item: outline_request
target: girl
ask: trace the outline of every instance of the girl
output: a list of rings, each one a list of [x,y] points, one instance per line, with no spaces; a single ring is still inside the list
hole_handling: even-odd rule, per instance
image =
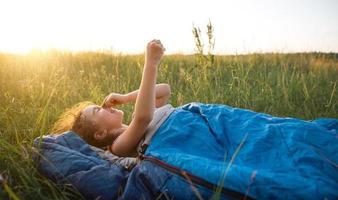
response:
[[[145,61],[141,83],[139,89],[124,95],[115,93],[108,95],[101,106],[93,104],[90,102],[82,102],[70,111],[77,112],[73,123],[70,123],[71,127],[64,126],[65,122],[65,115],[63,115],[55,125],[52,131],[54,133],[60,133],[70,128],[73,131],[79,135],[89,144],[100,148],[110,146],[110,151],[114,154],[122,157],[137,156],[137,146],[145,134],[146,130],[153,118],[155,109],[165,105],[170,95],[170,86],[167,84],[156,84],[156,79],[161,58],[165,50],[160,40],[154,39],[147,44],[145,57]],[[127,103],[135,100],[135,107],[132,120],[129,126],[122,123],[124,114],[123,111],[113,108],[114,105]]]

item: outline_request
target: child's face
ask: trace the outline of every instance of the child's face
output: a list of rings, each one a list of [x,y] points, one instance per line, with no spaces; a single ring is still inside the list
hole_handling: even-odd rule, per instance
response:
[[[102,130],[106,130],[109,134],[112,130],[123,127],[122,126],[122,122],[124,114],[124,112],[120,110],[112,108],[102,108],[101,106],[95,105],[88,105],[83,111],[84,115],[89,119],[99,126]]]

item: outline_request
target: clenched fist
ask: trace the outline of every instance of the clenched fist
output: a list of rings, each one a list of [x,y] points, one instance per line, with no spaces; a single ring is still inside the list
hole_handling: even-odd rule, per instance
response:
[[[162,44],[160,40],[159,40],[153,39],[155,40],[150,41],[147,45],[146,51],[145,58],[146,63],[150,64],[159,65],[161,58],[164,53],[165,49]]]

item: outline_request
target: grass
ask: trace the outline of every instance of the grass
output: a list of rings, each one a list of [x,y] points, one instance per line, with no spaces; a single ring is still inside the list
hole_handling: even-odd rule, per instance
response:
[[[31,145],[34,138],[47,133],[52,124],[65,109],[80,101],[89,100],[99,104],[109,92],[125,93],[139,88],[144,60],[144,55],[115,55],[108,52],[90,52],[76,53],[57,51],[31,53],[24,56],[0,53],[0,179],[1,183],[0,198],[5,192],[13,199],[73,199],[82,197],[75,191],[71,190],[66,186],[58,186],[38,174],[31,159]],[[308,53],[296,54],[258,54],[227,56],[214,56],[211,63],[197,55],[176,55],[164,56],[160,68],[157,83],[165,82],[170,84],[172,91],[171,104],[177,106],[194,101],[206,103],[221,103],[236,107],[251,109],[255,111],[268,113],[277,116],[295,117],[308,120],[320,117],[338,117],[337,79],[338,75],[338,54]],[[133,104],[120,106],[126,113],[126,122],[130,122]]]

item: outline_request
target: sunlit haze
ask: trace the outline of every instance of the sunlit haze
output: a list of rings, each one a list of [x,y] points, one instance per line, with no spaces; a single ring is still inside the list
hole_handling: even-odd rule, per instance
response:
[[[214,26],[215,42],[215,54],[237,54],[259,52],[307,52],[311,51],[338,52],[338,0],[204,0],[185,1],[179,0],[149,0],[145,1],[131,0],[122,0],[118,1],[108,0],[57,0],[53,1],[47,0],[20,1],[16,0],[1,0],[0,5],[0,52],[26,53],[32,49],[46,50],[52,48],[75,51],[84,50],[109,50],[125,53],[142,53],[147,42],[153,38],[160,39],[166,48],[168,54],[175,53],[189,54],[194,52],[194,40],[192,32],[193,25],[200,27],[203,32],[203,41],[207,41],[205,31],[209,19]]]

